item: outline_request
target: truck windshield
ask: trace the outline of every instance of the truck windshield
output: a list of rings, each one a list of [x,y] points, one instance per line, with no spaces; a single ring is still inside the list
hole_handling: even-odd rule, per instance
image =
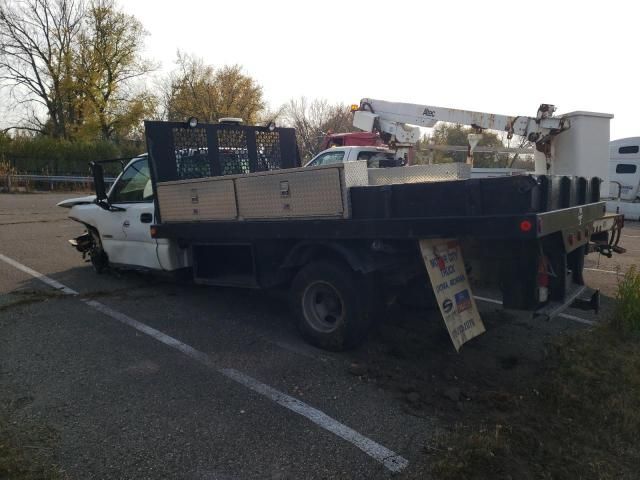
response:
[[[115,203],[144,202],[149,202],[153,200],[153,191],[150,176],[149,168],[147,159],[145,158],[131,164],[123,173],[114,186],[110,194],[110,202]]]
[[[316,166],[334,164],[338,163],[342,163],[344,158],[344,151],[332,151],[323,154],[319,156],[312,161],[306,166]]]

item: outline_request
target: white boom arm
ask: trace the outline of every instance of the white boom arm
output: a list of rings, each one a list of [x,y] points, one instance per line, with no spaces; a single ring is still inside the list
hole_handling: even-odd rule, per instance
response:
[[[553,105],[541,104],[535,117],[521,116],[511,116],[423,105],[393,102],[364,98],[354,116],[353,125],[361,130],[370,131],[378,130],[391,136],[389,144],[400,153],[414,145],[420,138],[419,127],[432,127],[439,121],[471,126],[479,132],[485,129],[504,131],[510,136],[514,134],[523,136],[536,145],[537,150],[544,153],[547,159],[550,155],[550,138],[569,128],[569,120],[563,117],[552,117],[555,110]]]
[[[420,127],[432,127],[439,121],[454,123],[471,126],[479,133],[484,129],[506,131],[509,137],[514,134],[525,137],[536,146],[535,159],[535,174],[578,176],[589,178],[596,177],[602,179],[601,196],[609,196],[609,143],[611,114],[582,111],[571,112],[558,117],[553,116],[555,109],[554,105],[541,104],[535,117],[521,116],[510,116],[422,105],[392,102],[363,98],[354,114],[353,126],[366,131],[379,131],[387,136],[390,147],[396,150],[396,155],[404,157],[420,138]],[[471,134],[469,156],[478,140],[478,136]]]

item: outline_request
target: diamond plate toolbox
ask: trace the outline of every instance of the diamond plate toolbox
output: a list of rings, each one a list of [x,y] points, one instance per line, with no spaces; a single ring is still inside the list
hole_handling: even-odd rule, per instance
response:
[[[237,209],[235,197],[235,188],[233,179],[226,177],[213,177],[208,179],[186,180],[158,183],[157,190],[162,222],[232,220],[237,218]]]
[[[349,187],[367,185],[368,180],[366,162],[353,162],[345,164],[339,164],[315,167],[283,169],[240,175],[232,175],[157,183],[158,199],[162,221],[169,222],[229,220],[263,220],[289,218],[350,218]]]
[[[349,218],[350,208],[348,190],[351,186],[367,185],[366,162],[352,162],[352,163],[264,172],[239,177],[235,179],[239,215],[240,219],[315,218],[321,217],[330,218]]]
[[[469,179],[471,174],[471,169],[470,165],[461,163],[448,163],[446,164],[418,165],[403,167],[381,168],[369,169],[368,174],[368,181],[369,185],[378,185],[408,183],[418,183],[443,181]]]

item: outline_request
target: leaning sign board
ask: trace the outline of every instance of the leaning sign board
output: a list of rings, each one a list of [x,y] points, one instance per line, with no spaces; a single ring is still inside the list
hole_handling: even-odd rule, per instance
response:
[[[485,329],[477,309],[465,271],[464,264],[459,243],[454,239],[421,239],[420,247],[424,262],[428,272],[437,301],[454,346],[458,350],[467,341],[485,332]]]

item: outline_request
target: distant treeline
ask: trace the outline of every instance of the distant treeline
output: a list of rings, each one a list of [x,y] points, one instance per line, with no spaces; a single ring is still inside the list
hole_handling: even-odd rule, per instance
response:
[[[6,136],[0,136],[0,162],[6,163],[18,173],[31,174],[60,175],[90,175],[89,165],[90,161],[132,157],[145,151],[146,147],[143,142],[136,142],[116,143],[112,141],[67,141],[44,136],[11,138]],[[119,165],[115,164],[105,169],[109,173],[116,174],[119,170]]]

